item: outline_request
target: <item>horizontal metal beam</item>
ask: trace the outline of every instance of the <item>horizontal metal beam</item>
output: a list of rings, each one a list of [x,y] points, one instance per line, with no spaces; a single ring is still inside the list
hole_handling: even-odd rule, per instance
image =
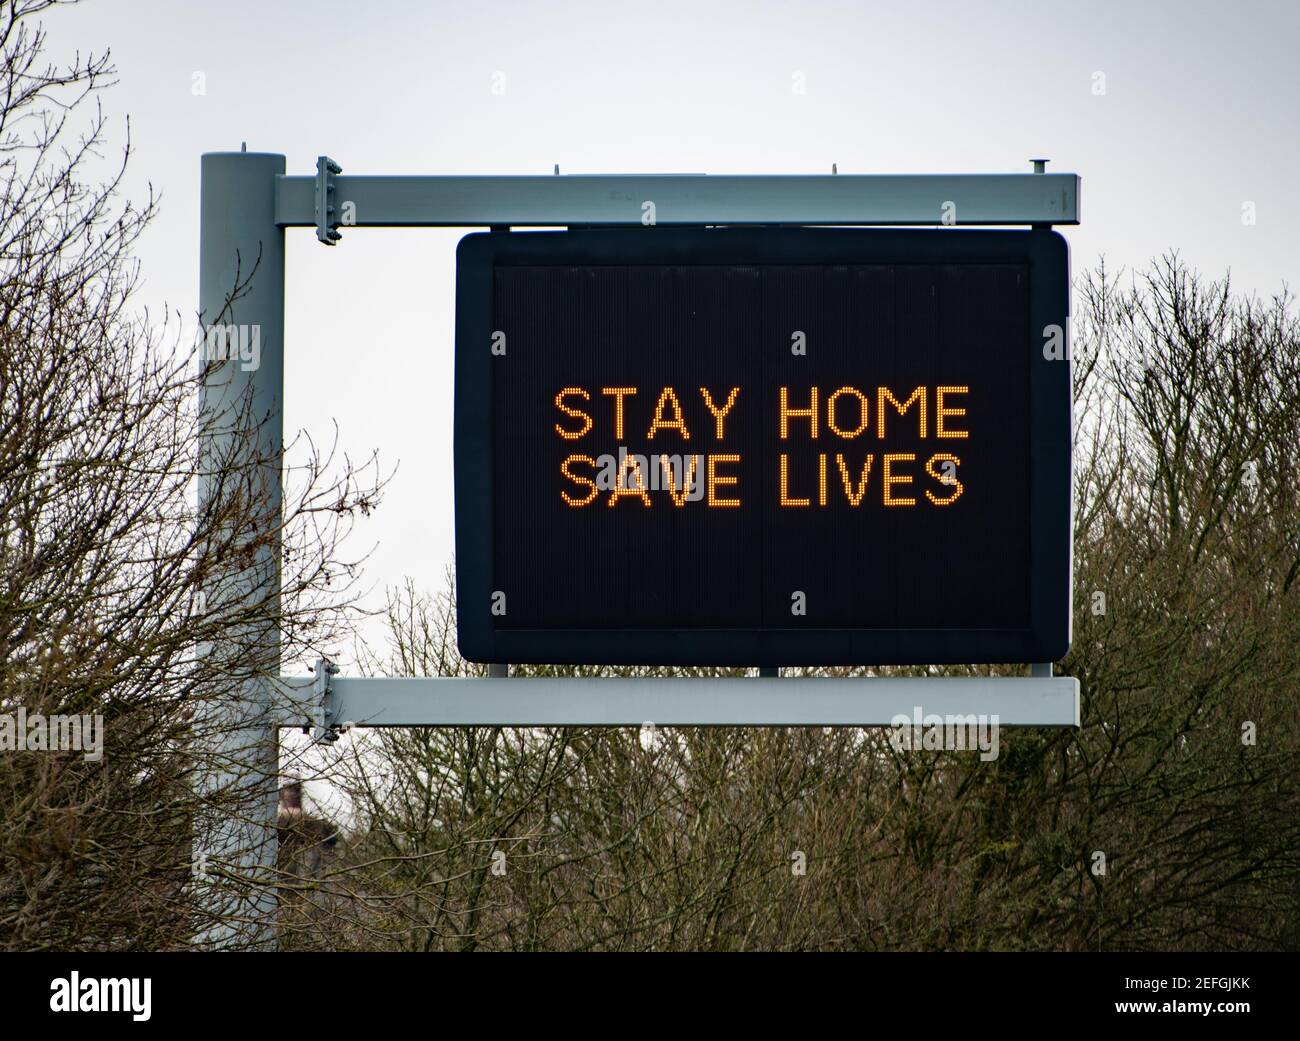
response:
[[[919,707],[921,714],[997,716],[1000,725],[1071,727],[1080,723],[1079,686],[1075,678],[801,678],[330,678],[333,720],[357,726],[547,726],[568,725],[637,726],[650,721],[657,725],[888,726],[900,715],[911,719]],[[313,677],[284,677],[282,683],[282,726],[302,726],[314,721]]]
[[[331,201],[341,226],[378,227],[441,227],[621,225],[642,225],[646,202],[654,203],[654,222],[660,225],[974,225],[1077,224],[1079,220],[1079,177],[1073,173],[1037,174],[908,175],[742,175],[376,176],[336,176]],[[276,218],[280,226],[315,227],[316,176],[280,176],[277,185]]]

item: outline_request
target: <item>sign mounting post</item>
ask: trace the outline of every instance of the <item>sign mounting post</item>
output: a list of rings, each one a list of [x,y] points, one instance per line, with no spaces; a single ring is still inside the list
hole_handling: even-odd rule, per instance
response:
[[[284,233],[275,216],[276,184],[286,168],[283,155],[242,152],[206,154],[202,158],[199,307],[204,330],[214,325],[245,326],[261,338],[258,365],[242,365],[237,352],[207,368],[200,409],[203,437],[198,492],[200,509],[210,506],[222,492],[221,468],[258,466],[270,516],[278,514],[281,498],[284,295]],[[220,815],[196,822],[194,863],[218,865],[233,878],[196,878],[199,894],[212,920],[223,923],[206,933],[201,941],[217,947],[265,948],[274,944],[270,924],[275,906],[274,873],[277,849],[278,751],[275,725],[278,702],[275,681],[280,669],[280,633],[274,628],[232,634],[241,645],[259,648],[259,660],[251,663],[262,676],[232,687],[226,699],[213,707],[209,725],[219,747],[211,750],[223,768],[198,779],[221,807]],[[243,596],[264,603],[279,596],[279,533],[273,532],[239,580],[249,586],[204,590],[209,608]],[[242,440],[236,429],[238,413],[245,403],[258,420],[252,440]]]

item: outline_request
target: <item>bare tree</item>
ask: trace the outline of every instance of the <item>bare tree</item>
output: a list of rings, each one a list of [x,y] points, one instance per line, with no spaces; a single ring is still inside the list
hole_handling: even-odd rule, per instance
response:
[[[227,775],[231,764],[213,759],[228,702],[242,681],[267,669],[256,635],[277,626],[286,659],[299,662],[319,644],[345,638],[356,563],[341,558],[338,544],[353,516],[374,506],[379,484],[309,448],[281,505],[267,495],[266,461],[242,452],[199,458],[205,434],[197,404],[206,369],[173,321],[155,323],[134,304],[138,270],[131,251],[157,208],[152,196],[139,205],[120,197],[130,140],[107,167],[108,123],[98,104],[114,73],[108,54],[81,54],[64,68],[45,61],[45,29],[34,19],[49,3],[31,0],[0,5],[0,682],[0,718],[17,746],[0,754],[0,946],[28,949],[168,948],[187,945],[211,926],[212,902],[193,900],[196,887],[238,890],[275,882],[239,876],[229,852],[191,864],[194,828],[245,804],[233,785],[200,785],[200,778]],[[102,757],[50,748],[46,723],[72,716],[102,738]],[[214,591],[262,588],[257,551],[269,539],[284,544],[278,585],[258,596],[233,598]],[[221,490],[201,511],[196,504],[196,479],[202,468]],[[261,418],[236,409],[237,443],[251,442]]]
[[[957,752],[895,751],[878,729],[662,728],[653,733],[598,728],[393,730],[356,739],[324,776],[350,793],[355,807],[329,875],[334,899],[324,916],[288,930],[291,945],[411,949],[1267,949],[1300,947],[1300,737],[1300,499],[1295,478],[1300,446],[1300,325],[1289,297],[1245,299],[1169,256],[1123,284],[1102,266],[1079,282],[1074,352],[1077,426],[1074,646],[1062,667],[1082,684],[1084,724],[1078,732],[1019,730],[1002,734],[996,762]],[[389,604],[390,656],[372,667],[394,675],[467,675],[479,670],[456,655],[452,595],[424,596],[409,584]],[[597,669],[519,670],[576,675]]]

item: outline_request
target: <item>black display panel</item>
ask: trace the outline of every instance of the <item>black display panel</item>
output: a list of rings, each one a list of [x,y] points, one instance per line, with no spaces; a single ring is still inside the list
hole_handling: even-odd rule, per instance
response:
[[[793,665],[1043,661],[1063,656],[1069,642],[1070,363],[1043,350],[1053,326],[1065,329],[1069,275],[1064,241],[1051,232],[651,229],[469,235],[458,253],[456,472],[458,623],[461,652],[472,660],[577,663]]]

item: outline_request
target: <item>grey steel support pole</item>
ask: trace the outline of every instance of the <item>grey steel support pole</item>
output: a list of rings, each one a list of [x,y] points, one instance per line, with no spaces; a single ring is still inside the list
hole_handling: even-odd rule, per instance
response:
[[[201,508],[223,494],[209,464],[233,453],[243,463],[264,460],[256,476],[277,531],[281,507],[283,431],[284,230],[276,224],[276,178],[285,172],[285,157],[276,153],[207,153],[201,158],[200,311],[205,332],[216,322],[240,337],[256,338],[259,348],[254,361],[236,351],[212,371],[202,391],[201,415],[209,434],[203,438],[198,494]],[[207,756],[200,766],[200,790],[210,798],[213,812],[196,824],[195,839],[196,891],[207,921],[198,937],[200,945],[228,949],[273,948],[276,890],[272,882],[277,853],[278,753],[274,680],[280,671],[279,592],[279,534],[260,547],[250,567],[206,594],[209,613],[238,597],[272,606],[252,632],[244,628],[231,637],[256,650],[251,665],[205,716],[221,723],[208,739]],[[235,413],[250,398],[254,437],[242,438],[232,429]],[[219,657],[231,648],[209,647]]]

